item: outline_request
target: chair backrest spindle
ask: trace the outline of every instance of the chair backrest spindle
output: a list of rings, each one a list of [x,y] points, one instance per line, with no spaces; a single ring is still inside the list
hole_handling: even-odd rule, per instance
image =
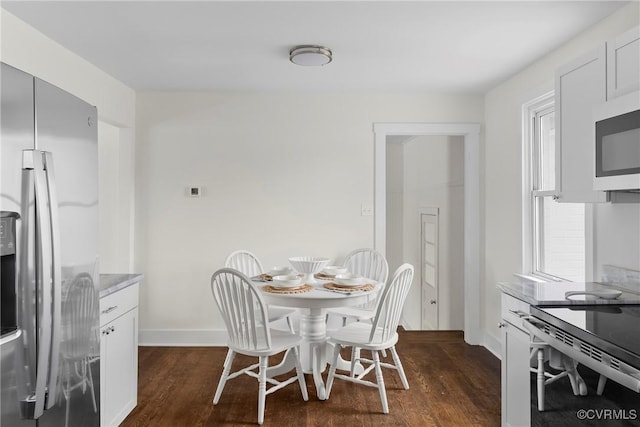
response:
[[[370,342],[385,341],[395,334],[399,323],[403,307],[411,285],[414,273],[414,269],[412,265],[405,263],[398,268],[390,281],[383,290],[381,295],[378,300],[376,315],[372,323],[372,327],[370,337]]]
[[[268,325],[267,307],[263,300],[257,287],[246,275],[237,270],[230,268],[223,268],[214,273],[211,280],[211,289],[216,303],[223,316],[228,333],[230,345],[239,349],[252,350],[258,350],[270,348],[271,344],[271,337]]]
[[[230,254],[225,261],[225,267],[237,270],[249,277],[257,276],[265,272],[262,265],[258,258],[252,253],[246,250],[237,250]]]
[[[348,268],[349,272],[360,275],[366,278],[372,279],[378,282],[386,282],[388,277],[388,263],[382,254],[372,249],[363,248],[355,250],[348,254],[345,259],[344,266]]]

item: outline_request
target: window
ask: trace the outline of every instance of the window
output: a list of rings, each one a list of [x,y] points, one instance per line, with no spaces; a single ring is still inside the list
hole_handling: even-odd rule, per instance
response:
[[[553,93],[549,93],[525,105],[524,112],[523,152],[524,192],[524,271],[545,279],[556,280],[585,281],[585,205],[578,203],[559,203],[555,201],[556,191],[555,118]]]

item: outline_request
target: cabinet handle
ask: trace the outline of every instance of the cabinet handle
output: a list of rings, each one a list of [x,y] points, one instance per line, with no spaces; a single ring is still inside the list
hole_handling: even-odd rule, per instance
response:
[[[520,318],[523,318],[529,315],[529,314],[520,310],[509,310],[509,312],[516,316]]]
[[[430,304],[436,304],[436,300],[432,300],[434,299],[430,300]]]
[[[101,314],[107,314],[118,308],[118,307],[116,304],[115,306],[111,306],[106,309],[101,311]]]
[[[503,328],[507,326],[507,324],[503,322],[499,322],[501,323],[498,323],[498,328]]]

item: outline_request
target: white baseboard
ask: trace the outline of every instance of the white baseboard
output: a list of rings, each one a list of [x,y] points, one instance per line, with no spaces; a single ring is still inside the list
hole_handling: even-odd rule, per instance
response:
[[[226,347],[227,343],[227,333],[225,329],[219,330],[139,330],[139,346],[215,346]],[[484,334],[484,341],[482,345],[499,359],[501,359],[502,348],[501,341],[497,338],[488,334]],[[405,323],[403,326],[408,330],[411,330],[409,325]]]
[[[492,335],[485,333],[484,336],[484,341],[482,345],[486,348],[492,353],[499,359],[501,360],[502,356],[502,344],[501,340]]]
[[[139,346],[217,346],[226,347],[228,335],[224,328],[219,330],[139,330]]]

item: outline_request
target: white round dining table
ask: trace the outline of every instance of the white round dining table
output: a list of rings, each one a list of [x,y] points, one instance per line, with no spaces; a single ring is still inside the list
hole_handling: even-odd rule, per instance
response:
[[[370,291],[354,291],[349,293],[329,290],[323,286],[330,281],[322,280],[317,280],[317,283],[313,283],[314,289],[308,292],[287,294],[268,292],[263,290],[262,295],[267,304],[301,309],[300,326],[300,334],[303,339],[300,349],[300,358],[303,372],[313,374],[318,397],[321,401],[326,399],[325,385],[321,375],[325,368],[331,352],[327,343],[326,310],[332,308],[355,306],[367,303],[373,300],[381,288],[381,283],[372,282],[374,289]],[[294,368],[294,352],[288,352],[281,363],[269,369],[268,376],[275,376],[289,371]],[[349,370],[349,364],[340,358],[337,369]],[[255,283],[261,288],[269,283],[262,282]]]

